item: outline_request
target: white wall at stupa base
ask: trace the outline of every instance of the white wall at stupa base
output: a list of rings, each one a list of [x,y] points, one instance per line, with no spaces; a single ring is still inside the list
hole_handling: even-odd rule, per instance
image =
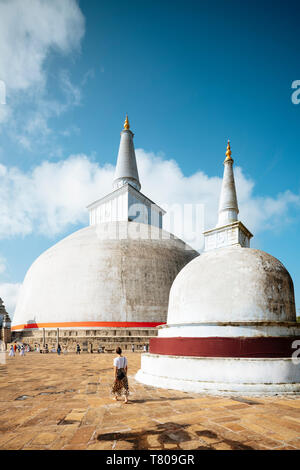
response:
[[[141,368],[134,378],[143,384],[161,388],[179,390],[187,392],[217,395],[239,395],[243,393],[251,395],[300,394],[300,359],[288,358],[227,358],[174,356],[151,354],[142,354],[141,359]]]
[[[248,322],[234,323],[227,322],[220,323],[197,323],[174,325],[166,324],[158,327],[158,333],[159,337],[169,338],[188,337],[194,338],[219,337],[262,337],[277,337],[288,336],[286,337],[300,336],[300,327],[299,323],[291,322],[272,322]]]

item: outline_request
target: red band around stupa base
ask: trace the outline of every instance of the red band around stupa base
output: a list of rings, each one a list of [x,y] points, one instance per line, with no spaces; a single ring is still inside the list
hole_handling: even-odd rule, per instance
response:
[[[300,336],[295,336],[291,337],[201,337],[193,338],[189,337],[185,338],[180,337],[168,338],[157,337],[150,340],[150,345],[149,352],[155,354],[181,356],[214,357],[252,357],[254,358],[291,357],[293,353],[300,349]]]
[[[43,323],[35,323],[16,325],[12,326],[11,330],[14,331],[28,329],[53,328],[88,328],[92,329],[101,327],[102,328],[153,328],[166,323],[160,322],[105,322],[89,321],[84,322],[65,322]]]

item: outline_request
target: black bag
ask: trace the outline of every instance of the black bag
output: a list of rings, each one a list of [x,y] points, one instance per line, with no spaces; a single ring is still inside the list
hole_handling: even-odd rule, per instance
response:
[[[117,378],[118,380],[122,380],[125,376],[125,374],[123,370],[123,368],[119,369],[117,369]],[[126,362],[125,358],[123,356],[123,366],[125,366]]]
[[[122,380],[125,376],[125,372],[124,374],[123,370],[119,369],[117,371],[117,378],[118,380]]]

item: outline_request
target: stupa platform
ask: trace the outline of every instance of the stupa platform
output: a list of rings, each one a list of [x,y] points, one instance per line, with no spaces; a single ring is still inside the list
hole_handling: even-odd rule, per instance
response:
[[[76,355],[70,352],[66,355],[31,353],[24,357],[6,358],[6,364],[0,364],[0,449],[68,449],[97,450],[168,449],[189,450],[193,449],[232,450],[270,449],[283,450],[300,449],[300,396],[250,397],[243,395],[232,397],[215,397],[202,394],[188,393],[145,386],[135,381],[134,377],[140,366],[141,354],[126,352],[129,363],[129,382],[131,394],[128,405],[113,401],[109,393],[112,380],[112,354],[87,354]]]
[[[95,329],[91,328],[87,329],[79,328],[75,329],[61,328],[59,330],[52,328],[46,328],[26,329],[19,332],[13,332],[12,338],[12,342],[21,342],[30,345],[31,349],[38,347],[42,348],[44,344],[48,344],[48,349],[56,348],[58,343],[61,345],[62,349],[67,348],[69,352],[75,352],[78,343],[83,351],[91,351],[91,347],[95,353],[101,347],[106,350],[113,349],[115,350],[117,346],[121,346],[124,351],[131,350],[132,344],[137,349],[142,351],[145,344],[149,345],[150,339],[157,336],[157,328],[144,328],[140,327],[124,328],[115,328],[99,328]]]

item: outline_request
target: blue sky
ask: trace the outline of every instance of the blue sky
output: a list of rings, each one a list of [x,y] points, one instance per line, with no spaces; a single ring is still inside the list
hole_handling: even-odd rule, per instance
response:
[[[155,1],[107,2],[87,0],[54,0],[46,6],[39,0],[0,2],[0,79],[6,83],[6,105],[0,105],[0,157],[2,188],[0,198],[3,224],[0,233],[0,294],[12,309],[17,289],[33,260],[54,243],[75,230],[88,224],[85,206],[111,189],[105,175],[110,174],[117,157],[120,131],[127,111],[133,132],[141,171],[142,190],[158,203],[168,202],[168,194],[163,186],[166,175],[170,175],[169,202],[204,202],[207,225],[213,223],[216,203],[227,139],[231,140],[232,150],[237,169],[240,218],[254,232],[253,247],[267,251],[282,261],[293,277],[297,302],[300,307],[300,265],[299,261],[300,199],[300,105],[292,102],[292,82],[300,78],[300,61],[299,6],[296,1]],[[147,168],[163,176],[152,181]],[[5,34],[6,25],[10,25],[10,34]]]

